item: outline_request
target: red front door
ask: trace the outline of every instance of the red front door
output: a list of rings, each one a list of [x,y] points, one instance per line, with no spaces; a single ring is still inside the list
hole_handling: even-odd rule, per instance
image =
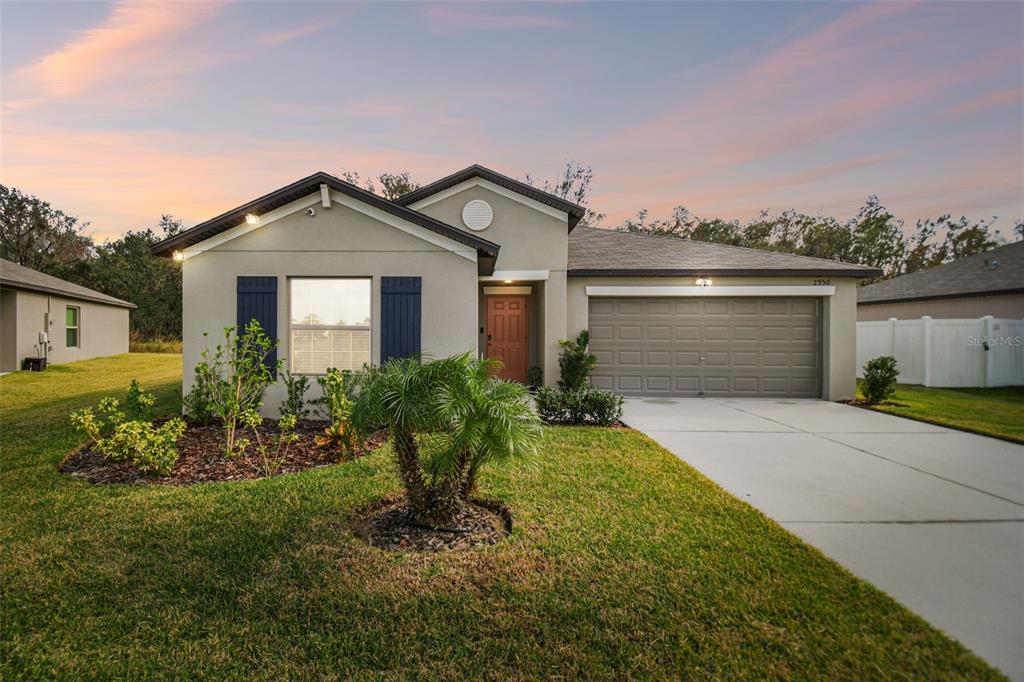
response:
[[[528,348],[527,297],[514,295],[490,295],[486,297],[486,327],[487,341],[486,356],[501,361],[502,367],[498,374],[501,378],[525,382],[527,377]]]

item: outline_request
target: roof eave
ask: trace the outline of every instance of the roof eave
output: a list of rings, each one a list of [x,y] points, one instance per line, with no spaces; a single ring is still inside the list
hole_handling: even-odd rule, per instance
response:
[[[64,291],[53,287],[47,287],[43,285],[27,284],[0,278],[0,287],[23,291],[43,293],[79,301],[86,301],[106,305],[131,309],[137,309],[136,305],[132,303],[118,299],[109,300],[98,296],[92,296]]]
[[[320,184],[326,184],[334,189],[405,220],[426,228],[459,243],[475,248],[480,256],[497,256],[500,246],[494,243],[466,232],[362,189],[321,171],[230,210],[152,246],[151,253],[158,256],[169,257],[182,246],[193,246],[244,221],[245,215],[256,210],[262,205],[276,201],[293,193],[313,193]]]
[[[876,305],[926,301],[933,300],[941,300],[965,298],[972,298],[1020,294],[1024,294],[1024,287],[1012,288],[971,292],[962,292],[943,294],[938,294],[919,296],[905,296],[882,299],[866,300],[858,300],[857,305]]]
[[[569,268],[567,275],[573,277],[690,277],[797,277],[801,276],[812,277],[846,277],[858,279],[877,277],[883,274],[881,270],[871,269],[852,271],[844,269],[792,269],[774,268],[762,269],[740,268],[717,268],[649,269],[634,268],[628,269],[606,268]]]

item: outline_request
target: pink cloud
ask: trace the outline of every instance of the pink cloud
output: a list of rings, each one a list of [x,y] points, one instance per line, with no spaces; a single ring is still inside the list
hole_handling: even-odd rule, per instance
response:
[[[975,113],[993,108],[1010,105],[1020,105],[1024,100],[1024,87],[1018,87],[1000,90],[991,91],[979,97],[964,102],[950,109],[950,115],[965,115]]]
[[[144,69],[144,65],[162,64],[165,73],[187,70],[196,63],[176,55],[174,59],[161,60],[170,38],[188,30],[216,15],[221,10],[222,2],[171,3],[158,1],[130,2],[120,0],[101,24],[83,33],[20,72],[17,77],[22,86],[36,89],[40,97],[61,98],[87,92],[102,81],[113,81],[143,71],[153,80],[153,70]]]
[[[462,8],[449,5],[432,5],[423,12],[428,25],[433,32],[447,32],[484,29],[567,29],[571,26],[567,21],[549,16],[530,14],[501,14],[467,10]]]
[[[269,46],[275,46],[317,33],[333,26],[352,15],[355,6],[345,6],[339,11],[327,16],[318,17],[297,26],[266,34],[258,39],[261,44]]]

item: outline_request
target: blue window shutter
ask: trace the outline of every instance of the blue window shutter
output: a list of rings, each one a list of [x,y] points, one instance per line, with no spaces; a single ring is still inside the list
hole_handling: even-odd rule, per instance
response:
[[[277,325],[277,276],[237,276],[237,324],[240,335],[251,319],[256,319],[273,343],[278,339]],[[277,350],[276,346],[265,362],[276,380],[276,372]]]
[[[381,277],[381,364],[392,358],[410,357],[419,354],[421,350],[421,277]]]

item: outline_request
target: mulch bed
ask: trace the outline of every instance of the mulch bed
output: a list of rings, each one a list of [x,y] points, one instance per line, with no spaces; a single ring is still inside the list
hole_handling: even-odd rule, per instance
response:
[[[434,552],[448,550],[459,550],[495,544],[512,532],[512,515],[503,504],[489,500],[474,499],[464,504],[460,513],[448,528],[431,528],[411,521],[409,508],[404,497],[396,496],[381,500],[357,512],[352,522],[353,532],[372,546],[395,551],[407,551]]]
[[[177,444],[179,459],[169,476],[141,472],[130,463],[110,461],[87,445],[72,451],[60,465],[60,470],[69,476],[100,484],[154,484],[183,486],[206,482],[252,480],[266,478],[262,460],[252,444],[243,455],[227,458],[220,453],[223,443],[223,428],[219,425],[202,426],[190,424]],[[314,437],[322,433],[327,422],[299,421],[296,432],[299,437],[291,446],[281,466],[274,475],[288,474],[338,463],[343,460],[341,453],[334,449],[321,447],[315,444]],[[362,456],[375,449],[387,440],[387,432],[382,430],[369,437],[355,456]],[[277,435],[276,420],[267,419],[260,434],[266,441]],[[241,428],[238,438],[247,438],[254,444],[255,439],[250,429]]]

